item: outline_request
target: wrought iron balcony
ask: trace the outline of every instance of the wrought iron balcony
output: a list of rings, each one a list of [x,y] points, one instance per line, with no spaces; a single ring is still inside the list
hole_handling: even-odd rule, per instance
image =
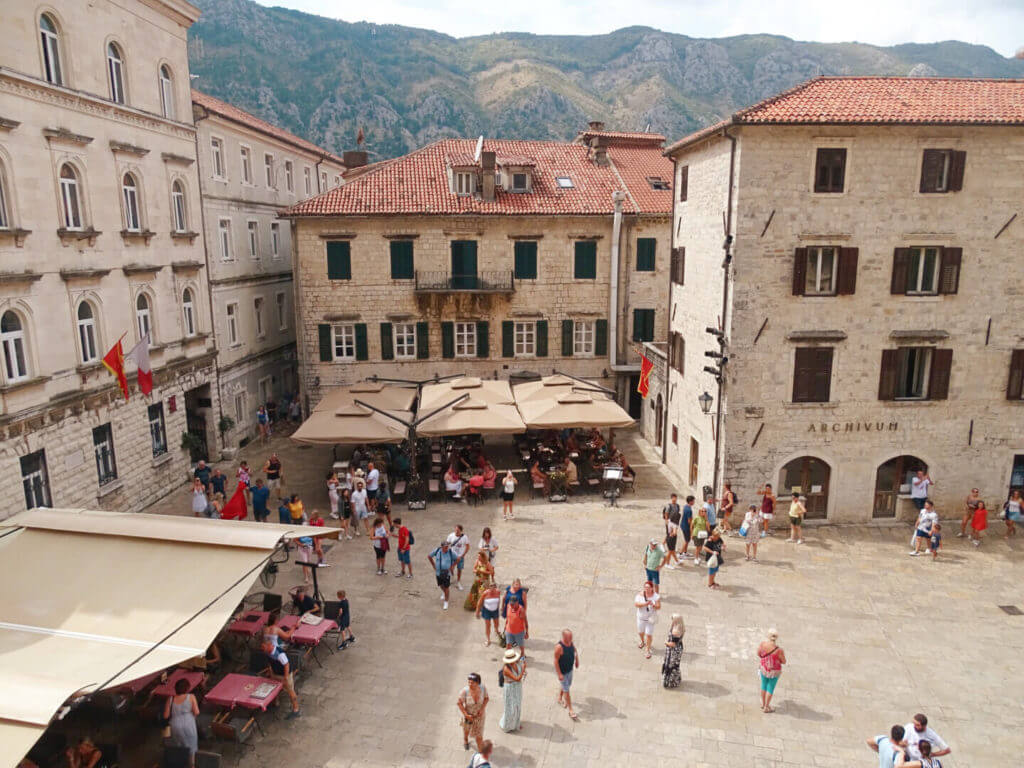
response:
[[[415,270],[415,291],[422,293],[441,293],[458,292],[481,293],[510,293],[515,291],[514,275],[512,270],[483,271],[473,274],[456,274],[446,271],[425,271]]]

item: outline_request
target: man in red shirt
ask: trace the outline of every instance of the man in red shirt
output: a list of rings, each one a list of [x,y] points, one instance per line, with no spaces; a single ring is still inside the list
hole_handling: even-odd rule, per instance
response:
[[[398,540],[398,557],[401,567],[400,572],[396,574],[396,578],[400,578],[404,575],[409,579],[413,578],[410,552],[413,541],[413,536],[407,527],[403,525],[400,517],[394,519],[394,525],[398,527],[397,533],[392,533]]]

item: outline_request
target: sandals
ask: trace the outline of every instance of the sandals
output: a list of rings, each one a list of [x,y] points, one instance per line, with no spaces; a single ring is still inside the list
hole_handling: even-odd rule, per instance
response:
[[[647,650],[645,654],[645,658],[647,659],[651,659],[652,658],[652,654],[650,650]]]

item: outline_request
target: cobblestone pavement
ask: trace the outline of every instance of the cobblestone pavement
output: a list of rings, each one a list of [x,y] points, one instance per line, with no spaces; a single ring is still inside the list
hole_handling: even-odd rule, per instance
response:
[[[351,601],[357,644],[330,657],[301,684],[302,718],[283,722],[284,706],[265,724],[266,735],[241,753],[239,765],[248,767],[465,766],[470,756],[462,748],[454,701],[469,671],[480,672],[491,697],[484,734],[495,741],[495,768],[582,768],[668,761],[690,768],[875,765],[863,741],[922,711],[955,751],[943,765],[960,768],[1016,765],[1024,745],[1019,725],[1024,711],[1024,616],[1007,615],[998,606],[1013,603],[1023,608],[1021,543],[1006,544],[997,520],[980,550],[955,537],[955,524],[946,524],[945,548],[939,560],[907,557],[908,527],[807,527],[804,545],[786,544],[778,534],[763,543],[758,564],[745,563],[740,540],[729,539],[718,593],[706,589],[704,571],[692,567],[664,573],[656,647],[662,646],[672,611],[683,614],[687,627],[681,689],[662,689],[659,652],[648,662],[637,648],[632,600],[644,577],[640,558],[647,537],[661,533],[660,509],[669,488],[647,447],[626,434],[618,440],[639,466],[640,488],[612,509],[593,497],[565,504],[519,503],[517,520],[503,523],[497,501],[477,507],[432,503],[426,511],[397,511],[416,534],[413,581],[392,578],[397,565],[390,554],[387,577],[375,577],[373,555],[366,537],[333,543],[323,581],[325,594],[344,586]],[[496,679],[500,647],[484,648],[482,623],[463,610],[456,591],[451,609],[443,613],[426,555],[457,521],[465,525],[474,545],[484,525],[490,525],[501,547],[495,562],[501,584],[520,576],[529,588],[530,641],[521,733],[504,735],[497,726],[502,706]],[[330,450],[298,448],[278,438],[289,486],[304,491],[307,507],[327,505],[321,478],[331,462]],[[774,715],[760,712],[754,657],[757,644],[769,626],[777,626],[789,662],[779,682]],[[571,690],[581,719],[574,724],[557,704],[551,652],[563,626],[574,630],[582,661]],[[151,511],[187,512],[189,499],[182,488]],[[288,564],[277,579],[281,590],[300,582],[299,570]],[[266,451],[254,446],[243,453],[258,468]],[[239,748],[216,746],[232,756]]]

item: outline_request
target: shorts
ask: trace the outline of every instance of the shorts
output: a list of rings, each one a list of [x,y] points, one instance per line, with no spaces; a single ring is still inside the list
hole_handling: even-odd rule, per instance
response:
[[[646,571],[647,580],[651,582],[656,585],[659,585],[660,581],[659,571],[657,570],[645,569]]]
[[[265,509],[260,511],[254,511],[254,517],[257,521],[261,522],[265,522],[269,516],[269,510]]]
[[[456,564],[456,569],[461,572],[464,568],[465,555],[464,557],[459,558]]]
[[[802,525],[802,518],[798,516],[794,517],[795,516],[789,516],[790,526],[798,527]]]
[[[265,484],[268,490],[278,490],[280,487],[280,478],[270,478],[268,477]]]
[[[364,520],[370,517],[370,513],[368,508],[362,508],[357,511],[357,516],[359,520]]]
[[[667,547],[670,552],[674,552],[676,550],[677,536],[666,537],[666,543]]]
[[[762,673],[759,672],[761,686],[761,690],[771,695],[774,693],[779,677],[769,678]]]
[[[375,554],[377,559],[384,559],[386,556],[387,550],[378,547],[374,547]]]
[[[348,520],[352,517],[352,511],[350,505],[346,504],[341,507],[341,514],[343,519]]]
[[[410,550],[403,550],[398,551],[397,555],[399,563],[409,565],[411,564],[410,555]]]
[[[639,618],[637,620],[637,629],[638,633],[648,636],[652,636],[654,631],[654,626],[655,622],[652,620],[647,620]]]
[[[920,529],[917,529],[915,534],[917,538],[921,538],[930,539],[931,534]]]
[[[713,568],[708,568],[708,574],[709,576],[713,576],[717,574],[721,566],[717,566]]]
[[[377,499],[378,493],[377,489],[370,490],[372,489],[366,489],[367,500],[373,501]]]
[[[681,529],[684,540],[688,544],[691,540],[691,532],[689,526],[685,526]]]
[[[499,616],[499,609],[489,610],[485,608],[481,608],[481,618],[485,620],[497,620]]]
[[[560,681],[560,685],[561,691],[565,692],[569,692],[570,688],[572,684],[573,674],[573,670],[568,671],[570,672],[563,673],[563,677]]]
[[[444,589],[450,587],[451,578],[451,574],[448,570],[440,574],[436,574],[436,582],[438,587]]]
[[[929,540],[929,547],[932,552],[936,552],[939,548],[940,544],[940,540],[934,539],[935,538]]]
[[[514,646],[521,647],[524,645],[525,635],[525,631],[518,633],[506,633],[506,646]]]
[[[924,498],[912,498],[912,501],[916,509],[919,511],[923,510],[926,499]]]
[[[514,492],[510,492],[502,491],[501,496],[504,501],[512,501],[514,498]]]

